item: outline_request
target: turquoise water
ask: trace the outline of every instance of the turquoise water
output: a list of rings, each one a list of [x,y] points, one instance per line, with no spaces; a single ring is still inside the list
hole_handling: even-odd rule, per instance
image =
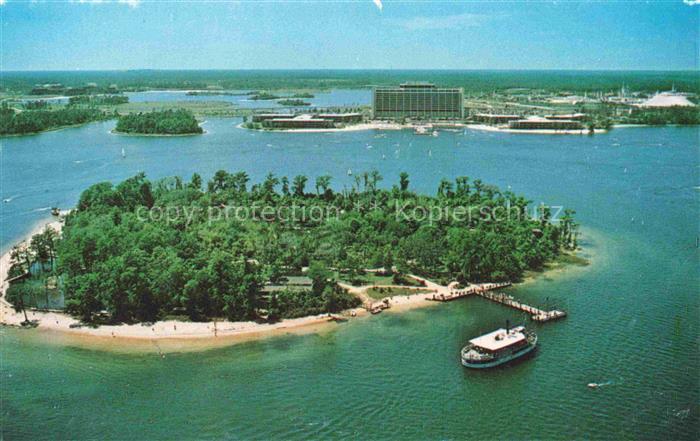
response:
[[[6,248],[48,215],[45,207],[74,205],[81,190],[100,179],[117,181],[143,170],[152,178],[199,171],[208,179],[217,169],[246,170],[257,181],[269,171],[290,176],[332,174],[337,190],[352,183],[346,169],[357,172],[375,167],[383,174],[386,187],[398,181],[400,171],[408,171],[413,189],[434,193],[441,178],[468,175],[522,193],[534,201],[575,208],[586,235],[584,248],[594,264],[512,289],[511,294],[538,305],[559,305],[571,314],[565,321],[535,325],[542,345],[533,359],[489,372],[466,371],[458,362],[459,349],[469,337],[502,325],[505,320],[526,321],[524,315],[477,298],[399,314],[389,313],[337,325],[317,334],[280,337],[197,353],[119,354],[56,344],[35,331],[2,329],[2,425],[5,439],[170,439],[174,438],[249,439],[696,439],[700,427],[699,332],[698,202],[700,181],[698,128],[625,128],[592,137],[500,134],[474,131],[441,133],[438,138],[414,136],[410,131],[374,133],[289,134],[252,132],[234,128],[240,120],[210,119],[204,126],[208,133],[204,136],[160,139],[110,135],[111,122],[2,141],[0,193],[5,202],[0,209],[1,245]],[[585,387],[590,382],[609,383],[596,391]]]

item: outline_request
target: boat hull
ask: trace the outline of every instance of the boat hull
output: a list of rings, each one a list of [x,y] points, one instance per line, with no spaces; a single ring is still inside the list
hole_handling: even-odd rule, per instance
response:
[[[486,362],[476,363],[470,361],[462,357],[462,365],[469,368],[479,369],[492,368],[504,364],[521,357],[533,351],[536,347],[536,343],[534,344],[530,344],[523,348],[508,355],[503,356],[498,358],[498,359]]]

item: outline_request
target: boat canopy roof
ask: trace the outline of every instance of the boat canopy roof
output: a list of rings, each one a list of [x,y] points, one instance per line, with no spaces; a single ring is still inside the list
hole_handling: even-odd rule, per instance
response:
[[[522,326],[511,329],[508,333],[502,328],[492,332],[470,340],[470,343],[478,347],[491,351],[497,351],[525,340],[526,338],[523,332],[524,328]]]

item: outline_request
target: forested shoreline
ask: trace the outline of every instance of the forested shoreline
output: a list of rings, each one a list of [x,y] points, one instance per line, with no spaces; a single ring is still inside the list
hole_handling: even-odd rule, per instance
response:
[[[4,104],[0,109],[0,135],[13,135],[37,133],[58,128],[114,118],[114,115],[92,107],[83,107],[69,106],[64,108],[53,110],[44,109],[39,104],[33,104],[40,110],[31,110],[19,111]]]
[[[232,320],[274,320],[343,310],[357,305],[359,300],[338,287],[336,280],[355,281],[364,276],[365,269],[382,267],[399,279],[403,273],[414,273],[443,281],[473,282],[519,280],[525,271],[541,269],[564,249],[576,248],[577,234],[571,211],[566,211],[558,223],[552,223],[552,213],[544,206],[536,218],[526,216],[529,200],[467,177],[441,181],[436,196],[419,195],[409,190],[409,175],[402,173],[399,182],[390,189],[378,188],[383,177],[376,171],[356,175],[355,183],[350,191],[334,192],[329,175],[316,178],[313,185],[306,176],[279,177],[269,174],[264,181],[251,186],[247,173],[219,171],[206,185],[196,173],[188,183],[177,177],[150,182],[142,173],[115,186],[107,182],[94,185],[83,192],[76,209],[67,216],[62,237],[49,254],[56,263],[55,275],[61,280],[68,312],[90,322],[99,311],[107,311],[113,322],[154,321],[173,314],[185,314],[190,320],[209,320],[220,316]],[[409,213],[455,213],[462,207],[479,207],[473,216],[418,217]],[[309,288],[299,289],[285,287],[285,277],[303,275],[311,280]],[[245,207],[247,216],[223,216],[228,207]],[[19,274],[30,259],[25,257],[13,260],[13,274]],[[494,213],[506,208],[517,214],[501,219]],[[282,285],[282,290],[266,290],[269,285]],[[21,290],[22,282],[11,286],[11,290]],[[326,213],[321,218],[310,213]]]

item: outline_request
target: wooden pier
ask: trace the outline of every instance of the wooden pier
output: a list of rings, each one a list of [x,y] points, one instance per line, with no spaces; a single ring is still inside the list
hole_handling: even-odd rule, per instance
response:
[[[545,322],[562,318],[567,316],[566,312],[559,310],[554,310],[546,311],[520,302],[516,300],[511,296],[501,292],[492,292],[494,290],[510,286],[511,282],[493,283],[476,285],[463,289],[452,289],[434,294],[425,298],[426,300],[444,302],[455,300],[472,295],[476,295],[503,305],[528,313],[534,321],[541,322]]]
[[[545,322],[562,318],[567,316],[566,312],[559,310],[555,310],[545,311],[520,302],[516,300],[511,296],[504,293],[496,292],[480,291],[475,293],[475,294],[487,299],[519,310],[527,313],[531,315],[532,320],[540,322]]]

